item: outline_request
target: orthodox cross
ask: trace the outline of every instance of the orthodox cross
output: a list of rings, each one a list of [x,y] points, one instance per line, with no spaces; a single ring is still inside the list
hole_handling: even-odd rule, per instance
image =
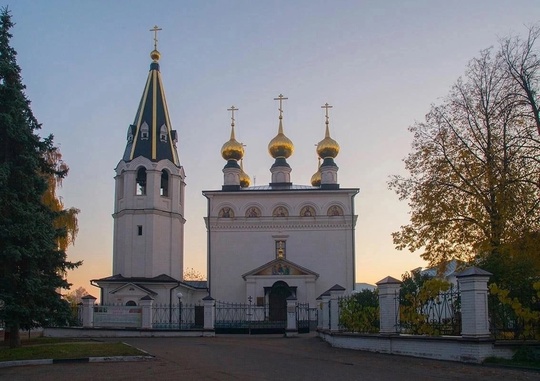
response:
[[[282,104],[283,100],[287,100],[289,98],[284,97],[281,93],[277,98],[274,98],[274,100],[279,100],[279,104],[280,118],[282,118],[283,109],[282,108]]]
[[[154,50],[157,50],[157,43],[158,41],[157,36],[157,32],[162,30],[162,28],[160,28],[156,25],[149,31],[154,32]]]
[[[321,106],[321,108],[325,108],[326,120],[325,124],[326,123],[328,126],[329,122],[329,115],[328,111],[331,107],[332,108],[334,107],[332,106],[327,103],[326,102],[324,106]]]
[[[231,111],[231,121],[232,121],[231,125],[234,126],[235,119],[234,118],[234,112],[239,110],[237,107],[236,109],[234,105],[232,106],[230,107],[232,108],[227,109],[227,111]]]

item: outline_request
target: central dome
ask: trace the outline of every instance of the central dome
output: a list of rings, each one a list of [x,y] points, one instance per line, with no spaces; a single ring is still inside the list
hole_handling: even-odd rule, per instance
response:
[[[242,143],[238,142],[235,138],[234,123],[231,123],[231,133],[229,141],[228,141],[222,145],[221,152],[222,157],[226,160],[234,160],[238,161],[242,159],[244,155],[244,147]]]
[[[282,118],[280,115],[278,134],[269,142],[268,147],[269,154],[275,159],[278,158],[287,158],[291,156],[294,151],[294,146],[292,142],[289,138],[285,136],[283,132],[283,128],[281,118]]]
[[[317,144],[317,153],[322,160],[329,157],[334,158],[338,155],[340,148],[338,143],[333,139],[327,135],[324,139]]]

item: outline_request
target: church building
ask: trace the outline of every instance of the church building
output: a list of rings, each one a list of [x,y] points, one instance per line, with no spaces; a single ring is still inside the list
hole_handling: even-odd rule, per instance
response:
[[[279,115],[278,134],[268,143],[268,150],[274,162],[270,169],[271,180],[268,185],[250,186],[250,179],[243,169],[244,146],[236,140],[234,113],[237,109],[233,105],[230,139],[222,146],[221,153],[226,162],[223,170],[224,178],[221,190],[208,190],[202,192],[208,200],[208,210],[205,220],[208,237],[208,275],[210,296],[219,301],[254,303],[261,306],[284,306],[286,298],[291,297],[314,306],[318,297],[334,286],[349,292],[353,290],[355,279],[355,244],[354,231],[357,217],[354,210],[354,198],[359,190],[355,188],[341,188],[337,180],[338,168],[334,160],[339,152],[339,145],[330,135],[328,110],[333,106],[326,105],[325,136],[317,145],[316,151],[322,163],[311,179],[311,185],[298,185],[293,183],[291,177],[292,168],[286,160],[293,154],[294,144],[284,133],[283,120],[283,101],[287,99],[281,95],[274,100],[279,101]]]
[[[209,296],[220,302],[237,302],[268,306],[283,306],[289,296],[314,306],[318,297],[333,287],[353,291],[355,279],[355,223],[354,199],[358,188],[341,188],[338,182],[338,168],[334,160],[339,152],[339,145],[330,135],[328,110],[333,106],[326,104],[325,137],[318,143],[316,151],[322,162],[311,180],[311,185],[296,185],[291,180],[292,169],[287,160],[294,152],[294,144],[283,133],[283,95],[279,95],[279,115],[278,134],[268,143],[268,150],[274,162],[270,169],[269,185],[250,186],[250,179],[243,169],[244,146],[236,140],[234,112],[238,110],[233,106],[230,138],[222,147],[221,154],[225,161],[223,186],[218,190],[208,190],[201,192],[208,200],[207,214],[204,219],[207,230],[207,281],[183,281],[184,233],[185,183],[185,174],[177,152],[177,132],[172,129],[159,65],[160,55],[155,34],[149,73],[133,123],[127,129],[125,151],[115,170],[113,261],[112,276],[91,280],[92,285],[101,288],[101,304],[139,305],[140,300],[153,299],[155,303],[172,304],[177,302],[198,303]]]

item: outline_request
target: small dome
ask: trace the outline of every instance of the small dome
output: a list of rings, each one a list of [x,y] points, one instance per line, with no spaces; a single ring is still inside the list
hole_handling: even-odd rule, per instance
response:
[[[240,165],[240,169],[241,169],[239,177],[240,177],[240,187],[243,188],[249,187],[251,183],[250,177],[244,172],[243,165],[243,160],[241,160]]]
[[[151,59],[156,62],[159,61],[161,55],[159,51],[157,50],[153,50],[150,54]]]
[[[251,180],[249,176],[242,169],[240,173],[240,187],[243,188],[249,187],[251,183]]]
[[[321,184],[321,180],[322,178],[320,170],[316,170],[318,171],[314,173],[311,178],[311,182],[312,186],[317,187],[319,187]]]
[[[284,135],[282,126],[281,115],[280,117],[278,133],[269,143],[268,148],[269,153],[274,159],[279,158],[287,158],[291,156],[294,151],[294,146],[292,142],[289,138]]]

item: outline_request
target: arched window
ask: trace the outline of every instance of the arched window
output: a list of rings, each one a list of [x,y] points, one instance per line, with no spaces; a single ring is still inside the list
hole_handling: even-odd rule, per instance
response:
[[[160,191],[160,195],[164,197],[168,197],[169,193],[168,188],[169,190],[169,176],[167,171],[166,170],[162,170],[161,179]]]
[[[160,138],[161,142],[167,142],[167,129],[165,124],[163,124],[160,129]]]
[[[149,138],[149,127],[147,123],[145,121],[140,128],[141,136],[141,140],[148,140]]]
[[[124,171],[122,171],[120,175],[118,177],[116,183],[116,189],[117,199],[122,199],[124,195]]]
[[[146,170],[144,167],[140,167],[137,172],[136,183],[137,187],[136,190],[136,195],[146,195],[146,191],[147,177]]]
[[[134,127],[135,126],[131,125],[128,127],[127,138],[128,143],[132,143],[133,141],[133,137]]]
[[[125,303],[127,304],[124,305],[129,306],[137,306],[136,302],[131,300]]]

